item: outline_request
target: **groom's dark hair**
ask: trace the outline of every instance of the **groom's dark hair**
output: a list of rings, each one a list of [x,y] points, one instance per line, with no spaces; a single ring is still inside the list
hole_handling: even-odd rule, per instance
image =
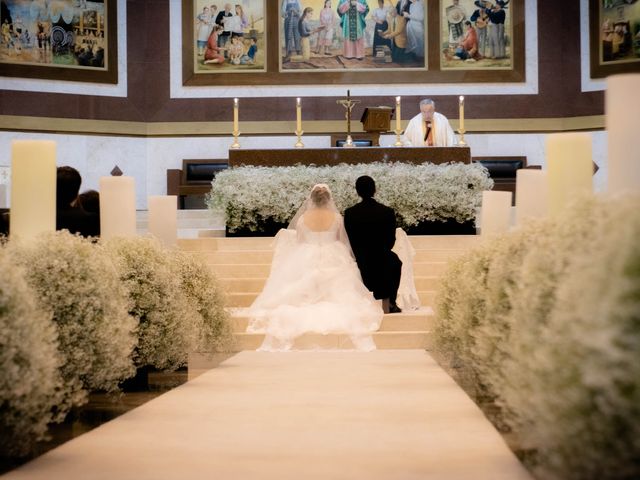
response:
[[[374,180],[370,176],[365,175],[358,178],[356,181],[355,187],[358,195],[364,199],[372,198],[374,196],[376,189]]]

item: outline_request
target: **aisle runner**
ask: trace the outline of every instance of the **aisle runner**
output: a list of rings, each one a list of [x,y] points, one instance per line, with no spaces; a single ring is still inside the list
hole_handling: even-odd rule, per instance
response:
[[[83,435],[6,475],[3,479],[110,479],[321,479],[363,479],[514,480],[530,478],[495,430],[473,403],[423,350],[364,352],[300,352],[278,353],[242,352],[201,376],[88,433]]]

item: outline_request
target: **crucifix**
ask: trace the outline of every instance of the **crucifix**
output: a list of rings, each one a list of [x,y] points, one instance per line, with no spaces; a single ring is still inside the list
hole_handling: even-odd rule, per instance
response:
[[[343,147],[353,147],[355,146],[352,140],[351,135],[350,125],[351,121],[351,113],[354,106],[361,102],[358,100],[351,100],[350,93],[350,90],[347,91],[347,100],[337,100],[336,103],[342,105],[347,110],[345,115],[347,122],[347,136],[346,141],[343,145]]]

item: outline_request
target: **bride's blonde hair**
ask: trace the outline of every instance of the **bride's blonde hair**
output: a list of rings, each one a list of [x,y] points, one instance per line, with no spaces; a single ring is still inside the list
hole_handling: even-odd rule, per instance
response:
[[[310,194],[310,199],[312,203],[316,206],[320,207],[324,206],[328,204],[331,198],[331,193],[327,185],[323,184],[319,184],[314,186]]]

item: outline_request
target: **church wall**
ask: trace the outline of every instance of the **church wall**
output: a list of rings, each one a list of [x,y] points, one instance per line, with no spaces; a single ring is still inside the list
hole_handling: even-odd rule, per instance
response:
[[[537,30],[527,32],[528,72],[532,72],[525,85],[423,85],[315,86],[302,88],[207,89],[201,98],[177,93],[174,85],[182,83],[171,67],[175,50],[177,20],[172,17],[172,11],[181,7],[177,0],[118,0],[119,7],[126,4],[119,17],[122,48],[119,86],[104,88],[96,94],[86,94],[86,88],[55,85],[54,91],[66,88],[68,93],[42,92],[45,82],[0,79],[0,149],[0,167],[9,165],[10,140],[17,138],[51,138],[58,141],[59,163],[78,167],[85,180],[83,188],[96,188],[100,176],[108,174],[115,164],[137,179],[137,208],[146,208],[146,195],[165,193],[166,168],[179,168],[183,158],[226,158],[231,139],[232,96],[241,97],[241,145],[246,148],[291,147],[294,142],[292,135],[295,125],[294,96],[303,96],[304,143],[308,146],[329,146],[329,134],[344,131],[344,110],[335,103],[350,87],[361,103],[354,111],[355,131],[359,128],[360,113],[365,106],[392,105],[394,95],[403,95],[403,117],[406,121],[417,112],[417,103],[421,97],[430,96],[436,100],[438,110],[450,117],[455,128],[458,116],[457,95],[463,93],[466,99],[467,140],[474,155],[527,155],[530,164],[544,164],[544,135],[549,132],[571,130],[592,130],[594,159],[602,168],[594,179],[597,188],[603,186],[606,173],[606,134],[600,131],[603,127],[604,96],[602,91],[582,91],[581,52],[581,6],[588,0],[566,0],[562,2],[526,0],[529,24],[537,25]]]

